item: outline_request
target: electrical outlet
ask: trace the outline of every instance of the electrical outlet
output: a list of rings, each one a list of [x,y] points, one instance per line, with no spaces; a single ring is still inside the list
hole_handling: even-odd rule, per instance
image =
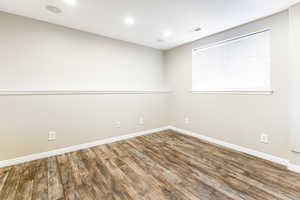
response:
[[[266,144],[270,143],[269,142],[269,139],[267,134],[262,133],[260,137],[260,142]]]
[[[184,122],[185,120],[185,124],[189,124],[190,123],[190,119],[187,117],[185,117]]]
[[[48,136],[48,141],[51,141],[56,140],[56,132],[52,131],[49,131]]]
[[[139,124],[142,125],[144,124],[144,119],[145,118],[141,117],[139,119]]]
[[[121,122],[119,121],[117,121],[115,125],[116,125],[116,128],[120,128],[121,126]]]

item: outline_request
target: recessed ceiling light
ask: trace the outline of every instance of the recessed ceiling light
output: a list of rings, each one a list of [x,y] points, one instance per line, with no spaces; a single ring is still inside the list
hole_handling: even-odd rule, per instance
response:
[[[77,4],[77,0],[64,0],[65,3],[69,5],[73,6]]]
[[[134,18],[130,17],[126,17],[124,21],[125,24],[130,25],[134,25],[135,23],[135,22]]]
[[[172,34],[172,32],[168,30],[167,30],[163,32],[163,36],[166,37],[170,37]]]
[[[157,39],[157,42],[162,43],[166,41],[162,39]]]
[[[49,5],[47,5],[46,8],[47,10],[53,13],[57,14],[62,13],[62,10],[55,6]]]
[[[194,31],[197,32],[201,31],[202,30],[199,26],[198,28],[195,28]]]

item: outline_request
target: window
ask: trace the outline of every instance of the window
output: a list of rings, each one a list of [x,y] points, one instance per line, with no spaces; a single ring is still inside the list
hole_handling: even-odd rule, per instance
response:
[[[268,30],[263,31],[250,34],[203,47],[198,48],[193,50],[192,81],[192,90],[196,92],[272,92],[271,88],[270,49],[270,31]]]

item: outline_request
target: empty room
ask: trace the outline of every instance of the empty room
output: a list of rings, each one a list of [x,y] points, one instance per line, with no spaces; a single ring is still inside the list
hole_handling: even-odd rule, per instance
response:
[[[0,0],[0,200],[300,200],[300,0],[95,0]]]

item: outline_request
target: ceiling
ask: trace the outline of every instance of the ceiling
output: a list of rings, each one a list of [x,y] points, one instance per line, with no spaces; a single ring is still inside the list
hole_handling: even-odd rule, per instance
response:
[[[278,12],[287,8],[298,1],[294,0],[78,0],[74,6],[66,3],[67,0],[0,0],[0,10],[7,12],[73,28],[109,37],[139,44],[160,49],[169,49],[188,42],[222,31]],[[52,5],[61,9],[63,13],[55,14],[50,12],[44,7],[47,5]],[[129,25],[124,23],[125,17],[130,17],[134,19],[135,25]],[[199,27],[203,30],[196,32],[193,30]],[[163,36],[164,32],[168,32],[167,36]]]

